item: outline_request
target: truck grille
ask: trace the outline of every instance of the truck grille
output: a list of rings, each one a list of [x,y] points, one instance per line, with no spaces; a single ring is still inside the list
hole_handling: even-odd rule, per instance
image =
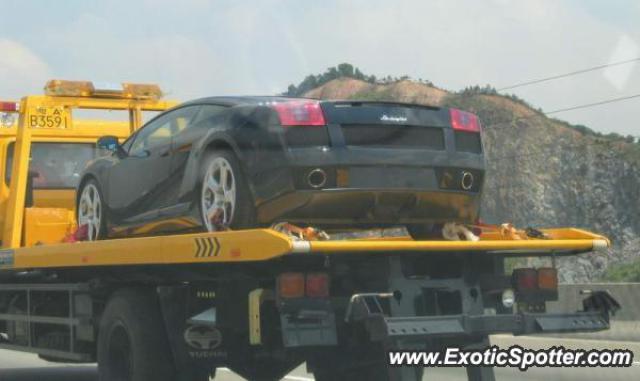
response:
[[[410,148],[417,149],[422,148],[436,150],[444,150],[445,146],[443,129],[441,128],[400,125],[375,125],[353,124],[342,125],[342,130],[346,145],[351,146],[404,148]]]

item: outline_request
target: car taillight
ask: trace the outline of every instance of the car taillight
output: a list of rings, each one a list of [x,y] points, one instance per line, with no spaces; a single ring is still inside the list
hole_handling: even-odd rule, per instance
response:
[[[451,123],[453,129],[459,131],[475,132],[479,133],[481,129],[480,123],[478,117],[474,114],[464,111],[456,109],[450,109],[450,113]]]
[[[327,274],[323,273],[311,273],[306,275],[306,296],[316,298],[329,297],[329,279]]]
[[[323,112],[318,101],[288,101],[287,102],[277,103],[273,105],[280,118],[281,125],[286,126],[323,126],[326,124]]]
[[[537,270],[538,274],[538,279],[537,281],[539,289],[544,290],[556,290],[558,286],[558,282],[557,271],[555,268],[540,268]]]
[[[305,288],[305,281],[304,274],[300,273],[283,273],[278,277],[277,281],[278,293],[279,297],[284,298],[298,298],[304,296]]]
[[[17,112],[19,108],[19,104],[15,102],[0,102],[0,111],[3,112]]]

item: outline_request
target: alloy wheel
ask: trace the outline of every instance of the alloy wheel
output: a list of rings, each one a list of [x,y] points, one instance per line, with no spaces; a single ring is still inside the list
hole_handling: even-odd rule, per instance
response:
[[[211,161],[208,167],[203,180],[203,186],[201,194],[201,209],[203,216],[203,220],[208,231],[215,231],[223,229],[227,227],[231,224],[236,204],[236,182],[232,167],[228,160],[222,157],[217,157]]]
[[[97,240],[99,237],[101,226],[102,208],[100,196],[96,187],[94,184],[88,184],[83,188],[78,207],[78,225],[80,226],[87,225],[87,236],[88,240],[93,241]]]

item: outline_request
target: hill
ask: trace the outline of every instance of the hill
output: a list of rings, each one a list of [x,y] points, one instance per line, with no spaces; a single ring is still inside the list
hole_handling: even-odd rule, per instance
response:
[[[575,126],[559,120],[549,118],[517,97],[501,95],[489,87],[472,87],[456,93],[437,88],[428,82],[399,79],[385,82],[364,80],[347,76],[334,78],[304,92],[304,96],[326,99],[351,99],[399,101],[464,109],[478,114],[483,124],[483,135],[487,165],[487,173],[482,206],[482,218],[486,221],[496,223],[508,221],[520,226],[575,226],[599,232],[611,237],[615,247],[607,253],[594,253],[576,258],[563,259],[559,263],[564,282],[579,282],[596,280],[608,275],[606,268],[640,259],[640,196],[640,146],[633,138],[612,134],[603,135],[583,126]],[[615,270],[615,276],[619,281],[620,271]]]

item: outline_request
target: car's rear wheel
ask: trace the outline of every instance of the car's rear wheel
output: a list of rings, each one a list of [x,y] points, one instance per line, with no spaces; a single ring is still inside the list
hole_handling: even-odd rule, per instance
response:
[[[240,168],[239,162],[233,153],[225,150],[210,152],[204,161],[199,204],[203,226],[208,231],[214,231],[223,230],[230,227],[237,229],[253,227],[255,219],[255,210],[252,198],[245,178]]]
[[[76,209],[77,217],[77,222],[79,227],[86,225],[87,231],[87,240],[95,241],[106,237],[106,217],[104,209],[104,204],[102,194],[96,181],[92,179],[85,182],[80,192],[80,196],[78,199],[78,204]]]

